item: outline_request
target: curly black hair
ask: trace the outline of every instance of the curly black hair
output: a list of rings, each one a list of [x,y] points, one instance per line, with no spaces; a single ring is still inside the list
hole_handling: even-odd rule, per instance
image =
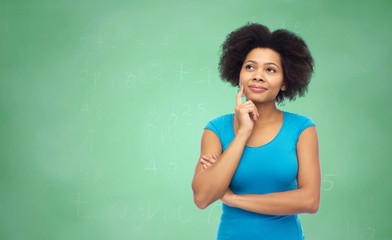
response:
[[[286,98],[291,101],[295,99],[297,95],[302,96],[307,92],[307,88],[313,71],[313,59],[307,46],[303,40],[294,33],[283,29],[279,29],[272,32],[264,25],[253,23],[249,23],[244,26],[237,29],[229,34],[222,46],[222,50],[220,58],[219,67],[220,76],[223,81],[229,82],[234,86],[238,86],[239,75],[244,61],[247,55],[252,49],[259,48],[268,48],[277,52],[280,56],[283,69],[283,80],[286,86],[285,91],[280,91],[276,98],[276,102],[281,103]]]

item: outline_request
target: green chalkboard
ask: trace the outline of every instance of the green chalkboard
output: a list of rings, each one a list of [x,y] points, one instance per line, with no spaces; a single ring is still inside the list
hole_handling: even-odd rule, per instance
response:
[[[228,33],[248,22],[263,23],[273,30],[284,28],[295,32],[305,39],[315,59],[315,72],[306,96],[285,104],[280,109],[309,116],[316,123],[319,135],[322,170],[322,198],[318,214],[300,216],[306,238],[312,240],[348,239],[383,240],[392,239],[391,220],[392,184],[392,143],[391,72],[391,1],[312,1],[288,0],[266,1],[255,0],[163,1],[47,1],[1,1],[0,6],[0,187],[0,239],[54,239],[58,240],[81,239],[85,240],[138,239],[214,239],[221,211],[219,201],[200,211],[193,203],[191,181],[199,154],[201,134],[206,123],[213,118],[234,111],[236,89],[220,81],[218,72],[219,48]]]

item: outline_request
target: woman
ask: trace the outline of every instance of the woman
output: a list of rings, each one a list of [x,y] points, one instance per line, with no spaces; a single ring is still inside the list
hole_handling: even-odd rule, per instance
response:
[[[316,213],[319,207],[321,179],[318,148],[318,139],[315,125],[311,119],[305,116],[280,110],[275,106],[285,99],[294,100],[297,95],[301,96],[306,92],[313,69],[313,59],[305,43],[301,38],[286,30],[269,31],[267,27],[257,24],[249,24],[230,33],[223,45],[219,66],[221,78],[235,86],[241,86],[236,98],[235,113],[221,116],[210,121],[205,128],[202,136],[200,157],[196,167],[192,184],[195,204],[202,210],[220,198],[222,205],[222,213],[216,239],[268,239],[279,240],[304,239],[301,224],[297,214],[304,213]],[[243,94],[246,98],[245,103],[240,99]]]

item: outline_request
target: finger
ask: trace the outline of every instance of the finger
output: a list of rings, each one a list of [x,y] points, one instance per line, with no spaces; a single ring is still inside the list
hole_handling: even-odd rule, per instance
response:
[[[200,162],[203,167],[203,169],[206,169],[208,167],[207,163],[208,162],[202,159],[200,159]]]
[[[215,163],[215,160],[214,159],[207,156],[202,155],[204,156],[202,156],[204,162],[213,163],[211,164]]]
[[[254,117],[259,118],[259,114],[257,108],[254,103],[250,100],[247,101],[241,105],[246,106],[246,110],[247,108],[249,113],[251,112],[252,113]]]
[[[247,112],[247,113],[254,112],[257,116],[258,111],[257,113],[257,109],[256,107],[251,105],[246,105],[248,106],[243,106],[240,110],[240,112],[244,112],[242,113]]]
[[[212,154],[212,156],[211,160],[215,163],[218,159],[217,155],[216,154]]]
[[[210,163],[215,163],[215,160],[210,158],[204,158],[199,160],[203,163],[209,164]]]
[[[201,160],[201,162],[203,165],[207,165],[208,167],[212,165],[212,163],[208,161],[205,160]]]
[[[257,111],[255,107],[253,106],[248,106],[244,108],[243,107],[243,111],[249,114],[249,116],[252,120],[257,121],[258,117],[257,115]]]
[[[206,165],[208,162],[208,161],[201,159],[200,161],[202,165]]]
[[[237,106],[242,104],[242,98],[244,87],[243,89],[243,85],[240,81],[240,89],[236,97],[236,104]]]
[[[254,121],[257,121],[258,117],[259,117],[258,112],[256,107],[254,105],[253,111],[252,109],[252,113]]]
[[[256,117],[259,118],[259,113],[257,108],[256,105],[253,104],[253,112]]]
[[[254,121],[257,121],[257,117],[255,113],[252,111],[250,111],[249,114],[250,118]]]
[[[254,102],[252,100],[248,100],[243,103],[242,104],[242,105],[247,106],[255,106]]]

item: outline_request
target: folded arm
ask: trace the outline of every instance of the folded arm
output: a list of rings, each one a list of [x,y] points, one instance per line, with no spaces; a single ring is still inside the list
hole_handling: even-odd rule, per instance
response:
[[[245,144],[249,136],[249,133],[245,133],[239,132],[224,153],[222,154],[221,142],[216,134],[210,130],[205,129],[202,138],[200,159],[202,159],[203,155],[210,156],[216,155],[220,160],[215,162],[215,163],[204,169],[201,161],[199,161],[196,167],[192,184],[192,188],[194,195],[194,202],[200,209],[204,209],[209,205],[222,197],[225,193],[236,170],[244,149]]]
[[[319,158],[318,140],[317,135],[316,128],[312,126],[303,131],[300,136],[297,143],[298,173],[297,177],[298,189],[284,192],[280,192],[265,194],[249,194],[239,195],[232,193],[230,189],[227,190],[221,201],[230,206],[240,208],[249,211],[263,214],[274,215],[289,215],[303,213],[317,213],[319,206],[320,198],[321,176]]]

